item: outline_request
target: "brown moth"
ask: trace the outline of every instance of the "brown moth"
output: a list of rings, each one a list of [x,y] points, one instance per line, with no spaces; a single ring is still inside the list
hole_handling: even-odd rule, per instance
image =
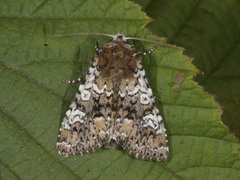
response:
[[[67,157],[73,155],[82,155],[95,151],[102,146],[107,145],[113,142],[119,145],[130,154],[137,158],[156,161],[163,161],[167,159],[169,151],[167,136],[163,120],[160,114],[144,70],[142,64],[142,56],[150,53],[154,50],[156,46],[146,52],[138,52],[133,45],[127,43],[127,38],[121,33],[115,35],[111,41],[100,48],[96,45],[96,53],[93,58],[90,66],[83,78],[73,81],[66,81],[69,83],[74,83],[80,81],[80,86],[62,122],[58,137],[57,148],[59,154]]]

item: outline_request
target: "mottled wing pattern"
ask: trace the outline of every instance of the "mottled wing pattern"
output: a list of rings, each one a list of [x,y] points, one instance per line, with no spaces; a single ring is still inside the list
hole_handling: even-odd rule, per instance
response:
[[[58,137],[57,147],[59,154],[66,156],[89,153],[104,145],[109,145],[114,141],[128,151],[129,153],[138,158],[157,161],[166,160],[168,155],[168,144],[166,130],[163,121],[156,104],[144,70],[141,61],[142,56],[151,53],[155,49],[156,45],[148,51],[142,53],[136,51],[135,47],[127,43],[126,37],[122,34],[116,34],[111,41],[100,48],[96,47],[97,52],[93,59],[92,63],[90,67],[82,80],[78,90],[72,103],[63,120]]]
[[[112,131],[110,117],[111,119],[111,108],[107,104],[111,101],[111,97],[113,93],[111,87],[106,86],[106,79],[102,78],[98,70],[98,59],[96,54],[91,65],[80,84],[79,89],[75,96],[73,101],[68,110],[64,118],[59,132],[57,145],[57,149],[60,154],[67,157],[72,155],[76,155],[78,154],[82,155],[86,153],[92,152],[106,143],[110,141],[110,132]]]
[[[119,104],[118,102],[119,109],[116,115],[116,119],[114,131],[116,142],[119,144],[131,154],[138,158],[157,161],[166,160],[168,153],[168,145],[167,136],[163,121],[156,104],[144,70],[140,61],[137,63],[137,68],[134,74],[134,78],[130,78],[122,79],[120,86],[119,95]]]

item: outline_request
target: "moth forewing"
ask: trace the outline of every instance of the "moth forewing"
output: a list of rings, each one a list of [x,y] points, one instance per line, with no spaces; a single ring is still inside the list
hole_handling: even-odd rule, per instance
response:
[[[58,136],[57,149],[60,155],[66,156],[77,155],[83,155],[96,150],[100,147],[114,141],[129,153],[138,158],[149,160],[159,161],[166,160],[169,152],[166,130],[161,116],[159,111],[142,65],[142,56],[152,52],[156,46],[146,52],[138,52],[133,45],[128,44],[127,39],[123,34],[116,34],[111,41],[100,48],[96,47],[96,53],[93,58],[90,66],[80,83],[79,88],[63,120]]]

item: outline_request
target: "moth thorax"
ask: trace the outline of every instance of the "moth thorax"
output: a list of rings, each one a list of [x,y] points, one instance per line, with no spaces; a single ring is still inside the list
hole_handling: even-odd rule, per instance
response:
[[[114,42],[127,42],[127,40],[125,36],[123,35],[125,34],[119,33],[115,35],[112,40]]]

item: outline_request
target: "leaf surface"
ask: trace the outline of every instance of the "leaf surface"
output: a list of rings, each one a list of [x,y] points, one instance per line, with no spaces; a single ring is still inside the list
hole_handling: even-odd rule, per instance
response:
[[[93,32],[115,34],[121,31],[127,36],[151,39],[164,41],[150,35],[144,27],[150,20],[140,9],[139,5],[126,1],[80,1],[74,0],[70,1],[0,1],[1,12],[0,33],[1,46],[0,51],[0,137],[0,145],[1,179],[199,179],[224,179],[228,178],[233,179],[239,176],[240,163],[239,158],[239,146],[236,139],[220,121],[221,109],[212,96],[206,93],[191,79],[199,72],[191,63],[191,59],[183,55],[181,50],[159,46],[152,54],[143,57],[143,61],[146,72],[155,96],[160,97],[162,101],[159,107],[167,129],[170,149],[168,161],[159,163],[140,160],[128,155],[128,153],[120,149],[100,149],[96,152],[85,156],[76,156],[67,158],[59,156],[56,150],[56,144],[59,128],[65,113],[80,84],[72,85],[62,83],[62,79],[76,79],[84,74],[94,54],[94,41],[98,39],[100,46],[111,40],[106,37],[92,36],[52,37],[57,34],[70,34],[82,32]],[[131,41],[139,51],[147,50],[154,44],[138,41]]]

